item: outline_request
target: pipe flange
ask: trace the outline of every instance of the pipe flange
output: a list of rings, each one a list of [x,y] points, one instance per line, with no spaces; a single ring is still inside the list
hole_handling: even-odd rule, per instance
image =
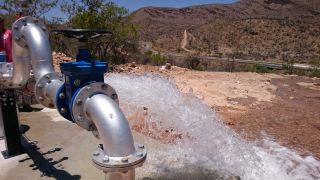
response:
[[[101,170],[105,172],[121,172],[130,170],[134,168],[141,167],[145,161],[147,157],[147,151],[144,145],[135,145],[136,151],[132,154],[125,157],[110,157],[106,155],[102,149],[102,148],[98,147],[96,151],[92,154],[92,159],[94,166]]]
[[[115,102],[119,104],[118,96],[117,95],[114,89],[109,85],[105,83],[101,82],[95,82],[81,88],[74,97],[72,101],[72,115],[73,119],[76,123],[76,124],[85,129],[89,131],[93,131],[95,129],[93,125],[94,125],[92,121],[87,118],[84,112],[84,102],[89,98],[96,94],[104,94],[112,98]]]
[[[62,82],[64,81],[63,75],[62,74],[54,73],[49,73],[39,79],[36,84],[35,89],[35,96],[37,101],[46,107],[53,108],[54,108],[54,101],[50,99],[48,99],[45,93],[45,86],[51,83],[52,83],[53,80],[58,80]]]
[[[44,31],[47,38],[49,39],[49,36],[48,31],[44,23],[39,20],[36,18],[28,16],[26,16],[21,18],[20,18],[16,21],[14,23],[12,27],[12,37],[14,41],[22,47],[27,47],[27,44],[24,39],[22,32],[24,27],[31,25],[33,25],[37,26],[43,30],[41,31]]]

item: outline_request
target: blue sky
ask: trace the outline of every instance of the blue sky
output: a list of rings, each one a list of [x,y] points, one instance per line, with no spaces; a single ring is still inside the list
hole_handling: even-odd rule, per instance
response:
[[[142,7],[150,6],[163,7],[185,7],[193,5],[210,4],[218,3],[222,3],[222,4],[235,2],[237,0],[112,0],[116,3],[129,9],[131,12],[136,10]],[[48,18],[55,17],[59,17],[66,18],[66,16],[60,11],[60,7],[56,7],[56,8],[52,10],[46,15]]]

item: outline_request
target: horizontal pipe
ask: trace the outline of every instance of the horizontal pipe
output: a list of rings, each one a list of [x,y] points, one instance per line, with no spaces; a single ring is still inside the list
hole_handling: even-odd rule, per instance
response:
[[[54,101],[54,107],[49,107],[52,108],[56,108],[57,106],[56,101],[57,93],[63,84],[63,82],[59,80],[55,79],[53,80],[44,87],[45,97],[46,98],[52,101],[53,103]]]
[[[134,143],[132,134],[130,129],[129,124],[123,113],[118,105],[114,100],[107,96],[103,94],[98,94],[87,99],[84,105],[84,109],[85,113],[88,117],[88,119],[92,120],[96,126],[98,130],[103,143],[104,153],[111,157],[125,157],[134,153],[135,151]]]

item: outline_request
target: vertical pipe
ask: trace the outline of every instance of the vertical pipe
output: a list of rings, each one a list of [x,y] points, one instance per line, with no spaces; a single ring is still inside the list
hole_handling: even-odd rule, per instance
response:
[[[38,80],[45,75],[54,72],[52,61],[51,47],[49,41],[47,33],[42,29],[36,25],[34,24],[28,24],[28,26],[27,26],[22,29],[22,33],[28,46],[32,66],[34,70],[35,75],[35,79]]]
[[[13,42],[13,66],[13,72],[12,79],[10,80],[8,80],[12,87],[20,87],[25,84],[28,80],[30,76],[30,62],[29,53],[26,48],[24,48],[19,45],[14,41]]]
[[[112,172],[106,173],[105,178],[105,180],[134,180],[135,178],[135,170],[133,169],[125,172]]]

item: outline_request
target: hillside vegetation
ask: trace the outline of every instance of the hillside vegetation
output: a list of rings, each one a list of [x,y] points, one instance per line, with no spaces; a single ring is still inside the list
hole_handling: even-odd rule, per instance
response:
[[[186,53],[190,53],[181,48],[181,42],[184,37],[184,32],[187,31],[188,35],[188,43],[186,48],[199,55],[220,56],[235,56],[239,58],[263,60],[273,61],[278,60],[289,61],[293,59],[297,62],[301,62],[308,63],[319,58],[320,50],[320,1],[316,0],[243,0],[232,4],[222,5],[205,5],[188,7],[179,9],[175,8],[164,8],[148,7],[140,9],[132,14],[132,21],[141,25],[139,40],[146,42],[151,42],[153,50]]]

